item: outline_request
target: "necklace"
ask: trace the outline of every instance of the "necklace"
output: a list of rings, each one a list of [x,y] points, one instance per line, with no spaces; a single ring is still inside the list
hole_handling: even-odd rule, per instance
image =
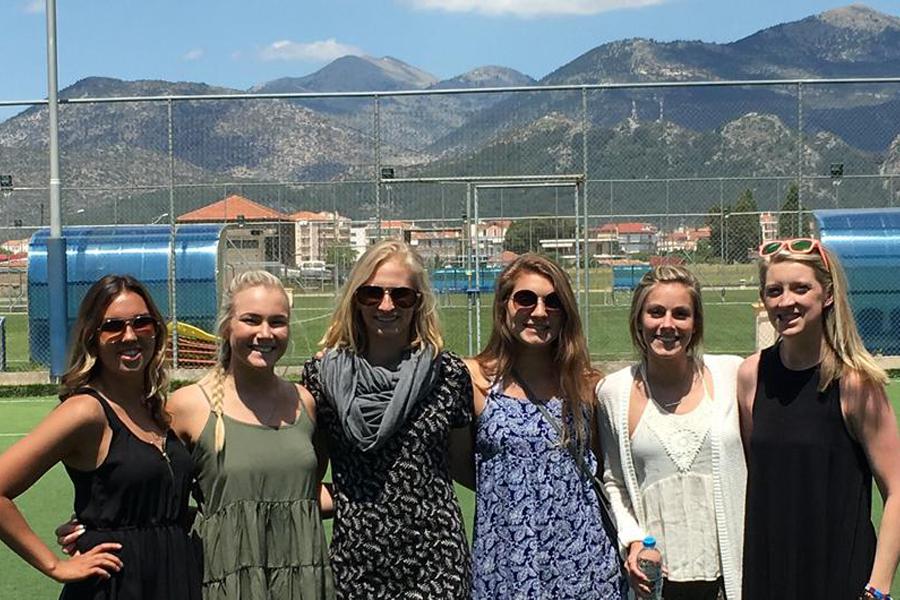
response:
[[[661,402],[654,397],[651,387],[645,363],[641,361],[640,366],[640,371],[642,379],[644,383],[647,399],[652,402],[663,408],[668,409],[679,406],[690,392],[693,387],[694,378],[699,377],[703,384],[703,373],[697,368],[692,375],[691,382],[691,387],[686,394],[673,401],[665,402]]]
[[[137,425],[125,409],[120,404],[120,407],[125,413],[132,425],[145,434],[149,435],[150,439],[146,440],[134,430],[126,425],[119,416],[118,417],[123,427],[130,432],[133,437],[141,441],[150,445],[158,451],[166,463],[170,475],[174,477],[171,465],[171,461],[166,449],[166,445],[168,430],[161,433],[151,429],[149,430],[145,429],[141,426]],[[107,394],[95,384],[91,389],[97,392],[104,400],[110,408],[115,414],[115,410],[111,408],[113,403],[109,398]],[[152,422],[153,417],[150,405],[149,398],[145,397],[140,400],[140,405],[150,413]]]

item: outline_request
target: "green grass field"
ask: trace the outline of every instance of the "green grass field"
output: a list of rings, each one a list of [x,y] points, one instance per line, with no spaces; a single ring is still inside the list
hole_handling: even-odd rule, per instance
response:
[[[711,352],[747,355],[754,350],[754,312],[751,305],[757,298],[755,289],[708,290],[705,295],[706,349]],[[593,291],[590,295],[587,329],[591,354],[594,360],[627,360],[633,355],[627,325],[630,296],[628,292]],[[295,295],[292,313],[292,343],[281,363],[287,365],[300,365],[315,353],[334,307],[334,297],[330,294],[308,295]],[[439,296],[439,311],[447,347],[461,354],[469,354],[469,330],[473,351],[479,347],[476,331],[478,321],[475,308],[469,309],[466,297],[460,293]],[[40,370],[44,368],[29,362],[27,314],[6,315],[7,359],[8,369],[13,371]],[[491,328],[493,294],[482,294],[480,316],[481,346],[486,342]]]
[[[755,288],[756,267],[751,264],[724,265],[714,264],[695,264],[690,267],[704,285],[704,300],[709,307],[708,346],[709,351],[747,354],[753,350],[753,312],[749,305],[757,299]],[[595,360],[617,360],[631,358],[631,348],[628,339],[626,317],[630,291],[612,292],[612,270],[606,267],[591,269],[588,277],[590,317],[587,325],[591,352]],[[315,351],[334,306],[334,295],[327,288],[320,293],[295,290],[293,313],[293,344],[284,360],[284,364],[301,364]],[[469,331],[472,331],[472,349],[477,348],[476,317],[471,315],[472,324],[469,328],[470,313],[464,294],[440,295],[441,316],[448,349],[467,355],[469,348]],[[30,361],[27,313],[0,313],[6,319],[7,369],[14,371],[44,370]],[[481,341],[485,342],[490,328],[492,294],[481,294]]]
[[[72,508],[72,487],[61,465],[57,465],[16,501],[33,528],[49,545],[54,543],[53,529],[70,515]],[[60,587],[30,567],[4,546],[0,546],[0,598],[14,598],[49,599],[58,597]],[[35,425],[56,404],[53,397],[0,400],[0,450],[4,450]],[[468,531],[471,532],[474,507],[474,496],[470,490],[457,489]],[[895,380],[888,389],[896,411],[900,416],[900,381]],[[880,521],[882,510],[880,497],[876,491],[873,506],[873,519],[877,525]],[[900,575],[896,575],[891,594],[896,597],[900,596]]]

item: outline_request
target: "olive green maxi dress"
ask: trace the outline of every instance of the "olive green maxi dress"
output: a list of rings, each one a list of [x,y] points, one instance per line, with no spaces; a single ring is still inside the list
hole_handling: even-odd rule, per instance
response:
[[[314,425],[304,410],[293,424],[275,428],[242,422],[224,415],[225,445],[219,456],[215,453],[214,436],[216,417],[212,413],[193,451],[201,508],[194,529],[202,542],[203,564],[203,595],[206,600],[330,600],[335,596],[326,542],[317,499],[317,462],[312,440]]]

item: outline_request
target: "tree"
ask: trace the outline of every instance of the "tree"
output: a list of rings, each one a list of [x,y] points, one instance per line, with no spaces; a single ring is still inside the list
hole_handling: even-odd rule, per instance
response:
[[[724,261],[724,236],[723,223],[728,223],[722,216],[730,214],[733,210],[729,204],[723,206],[714,206],[709,208],[705,222],[705,225],[710,228],[710,238],[708,242],[710,257],[715,257]]]
[[[504,249],[520,254],[526,252],[542,252],[541,240],[574,238],[575,232],[575,226],[574,219],[549,216],[543,219],[530,219],[513,221],[505,234],[504,243]]]
[[[788,239],[802,237],[809,237],[810,233],[810,226],[807,214],[799,211],[799,190],[797,184],[791,184],[786,194],[784,202],[780,208],[778,234],[781,239]]]
[[[751,189],[744,189],[734,206],[733,212],[725,219],[726,227],[724,244],[725,248],[725,257],[728,262],[748,262],[750,255],[761,243],[761,233],[759,221],[759,210]]]
[[[347,274],[354,263],[356,259],[356,253],[353,248],[348,245],[329,244],[325,249],[325,263],[336,269],[338,274],[341,279]]]

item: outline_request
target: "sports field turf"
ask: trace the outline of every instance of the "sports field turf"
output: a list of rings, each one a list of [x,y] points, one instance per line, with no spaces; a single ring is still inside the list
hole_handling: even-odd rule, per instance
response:
[[[705,294],[706,349],[711,352],[747,355],[752,352],[755,344],[753,303],[757,298],[755,289],[708,290]],[[587,329],[591,354],[594,360],[628,360],[632,356],[627,323],[630,294],[626,292],[595,292],[590,293],[590,305]],[[330,294],[296,294],[292,311],[292,343],[281,362],[286,365],[299,365],[315,353],[334,307],[334,297]],[[439,296],[439,314],[448,348],[461,354],[468,354],[470,347],[469,323],[471,319],[471,349],[478,349],[476,309],[469,310],[467,298],[462,293]],[[27,315],[23,314],[6,315],[7,357],[8,369],[13,371],[42,370],[41,366],[30,364]],[[493,294],[484,293],[480,298],[481,307],[480,314],[481,346],[486,342],[491,327]]]
[[[56,525],[66,519],[72,511],[72,487],[61,465],[57,465],[16,501],[35,531],[48,543],[54,543],[53,530]],[[4,546],[0,545],[0,599],[49,599],[58,597],[59,586],[30,567]],[[6,399],[0,400],[0,449],[5,449],[37,423],[57,403],[53,397]],[[468,530],[471,531],[474,502],[472,492],[462,489],[459,494]],[[896,410],[900,416],[900,381],[895,380],[888,389]],[[873,517],[876,523],[880,522],[881,512],[881,500],[876,490],[873,506]],[[895,576],[892,594],[896,597],[900,596],[900,576]]]

